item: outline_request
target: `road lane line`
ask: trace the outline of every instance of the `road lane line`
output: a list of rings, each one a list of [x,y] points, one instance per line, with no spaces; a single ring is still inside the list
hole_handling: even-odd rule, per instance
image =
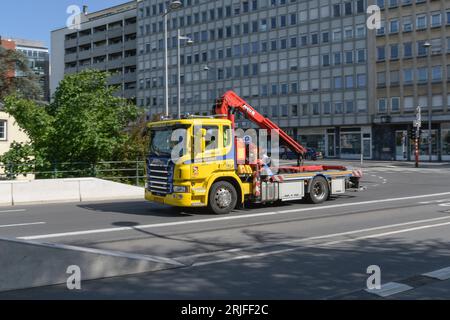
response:
[[[448,268],[445,268],[422,274],[424,276],[444,281],[450,279],[450,267],[446,267]]]
[[[46,222],[34,222],[32,223],[28,223],[14,224],[4,225],[0,225],[0,228],[17,227],[22,226],[39,225],[46,224]]]
[[[298,243],[337,237],[342,236],[346,236],[364,232],[376,231],[379,230],[405,226],[421,223],[438,221],[450,219],[447,215],[446,217],[432,218],[430,219],[418,220],[402,223],[369,228],[354,230],[346,232],[337,233],[311,237],[285,241],[279,242],[269,243],[262,245],[257,245],[249,246],[241,248],[236,248],[215,252],[213,253],[234,253],[249,250],[256,249],[260,249],[268,247],[284,245],[289,245]],[[191,255],[180,257],[183,258],[196,258],[213,254],[211,253],[202,253],[200,254]]]
[[[407,229],[403,229],[395,231],[388,232],[372,235],[363,236],[355,238],[334,241],[322,244],[321,245],[329,246],[330,245],[338,244],[346,242],[352,242],[365,239],[376,238],[391,235],[397,234],[414,231],[432,228],[443,226],[450,225],[450,222],[446,222],[444,223],[436,224],[432,225],[428,225],[417,227]]]
[[[394,282],[388,282],[390,283],[382,284],[380,289],[365,289],[366,292],[382,297],[386,297],[414,289],[414,288],[405,284]]]
[[[23,212],[27,211],[25,210],[27,209],[16,209],[14,210],[6,210],[0,211],[0,214],[7,213]]]
[[[276,254],[286,253],[294,251],[297,251],[303,247],[293,247],[295,248],[290,248],[264,252],[263,253],[243,255],[227,258],[221,259],[202,262],[194,263],[190,266],[195,267],[209,265],[214,264],[234,261],[239,260],[255,258],[263,257]],[[429,228],[438,227],[446,225],[450,225],[450,222],[438,224],[424,226],[413,228],[405,229],[389,232],[377,234],[361,237],[330,242],[321,244],[312,245],[319,248],[324,246],[328,246],[340,243],[347,242],[352,242],[364,239],[384,237],[384,236],[420,230]],[[180,257],[174,258],[178,261],[185,258],[189,258],[189,256],[185,257]]]
[[[441,193],[406,197],[375,200],[351,203],[347,203],[331,205],[326,205],[297,209],[250,214],[213,218],[163,223],[137,226],[133,227],[121,227],[100,229],[84,230],[69,232],[38,235],[19,237],[17,239],[28,240],[34,240],[43,239],[64,237],[84,235],[116,232],[140,229],[145,229],[165,227],[196,224],[211,222],[227,221],[234,220],[276,215],[283,214],[331,209],[344,207],[359,206],[369,204],[375,204],[387,202],[391,202],[424,198],[446,195],[450,195],[450,191],[449,192]]]

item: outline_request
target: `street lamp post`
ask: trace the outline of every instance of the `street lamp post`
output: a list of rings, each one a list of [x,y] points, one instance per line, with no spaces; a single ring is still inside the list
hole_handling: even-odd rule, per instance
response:
[[[169,114],[169,83],[168,76],[169,78],[168,71],[168,17],[169,13],[182,7],[182,2],[180,1],[172,1],[165,10],[163,15],[164,19],[164,40],[165,46],[164,50],[165,54],[165,101],[166,115],[168,118]]]
[[[193,40],[191,38],[184,36],[181,35],[181,32],[179,28],[177,31],[177,97],[178,117],[180,120],[181,116],[181,56],[180,52],[181,40],[186,40],[186,44],[192,45],[193,44]]]
[[[428,78],[427,80],[428,100],[428,144],[429,160],[431,163],[432,159],[432,106],[432,100],[431,96],[432,90],[431,81],[432,77],[431,66],[431,47],[432,47],[431,43],[427,41],[423,45],[424,47],[428,49],[427,54],[427,58]]]

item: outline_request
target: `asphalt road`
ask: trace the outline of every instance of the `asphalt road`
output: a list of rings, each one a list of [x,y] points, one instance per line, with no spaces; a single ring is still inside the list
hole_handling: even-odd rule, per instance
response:
[[[150,273],[83,282],[81,291],[70,291],[64,286],[55,286],[0,293],[0,299],[113,299],[117,298],[128,299],[450,299],[450,280],[439,280],[421,274],[450,267],[450,169],[446,167],[419,169],[387,166],[379,167],[374,166],[366,170],[363,181],[364,191],[347,193],[319,206],[298,202],[277,206],[252,206],[225,216],[210,215],[202,211],[181,213],[171,208],[151,204],[144,201],[129,201],[102,203],[43,205],[36,206],[0,207],[0,236],[73,245],[172,258],[184,263],[187,267]],[[367,268],[372,265],[380,266],[383,285],[394,281],[401,292],[384,297],[366,292]]]

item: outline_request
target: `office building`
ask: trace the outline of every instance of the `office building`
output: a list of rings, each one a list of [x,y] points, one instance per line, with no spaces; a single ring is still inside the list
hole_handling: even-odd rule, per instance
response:
[[[307,146],[319,149],[328,157],[359,158],[362,152],[367,159],[372,157],[372,134],[368,87],[368,38],[366,24],[366,2],[362,0],[342,1],[319,0],[302,1],[280,0],[217,1],[185,0],[183,8],[169,13],[169,58],[170,114],[176,114],[177,89],[176,82],[176,31],[180,27],[182,35],[190,37],[195,44],[181,47],[181,96],[183,111],[203,115],[209,113],[216,98],[231,88],[262,113],[276,122],[290,134]],[[164,60],[164,27],[162,15],[166,2],[145,0],[138,3],[138,105],[148,109],[150,114],[165,113]],[[251,125],[245,121],[240,124],[244,127]]]
[[[376,109],[374,114],[375,158],[382,159],[410,160],[414,158],[414,142],[404,138],[412,128],[417,106],[422,108],[422,134],[420,140],[420,159],[429,161],[429,138],[431,138],[431,160],[450,160],[450,3],[446,0],[427,1],[423,0],[378,0],[377,4],[382,8],[382,28],[377,31],[376,42],[376,89]],[[431,119],[431,136],[428,128]]]
[[[93,13],[88,13],[86,5],[81,15],[81,25],[79,30],[66,28],[59,29],[52,32],[51,68],[52,72],[51,81],[51,93],[53,94],[60,82],[66,74],[72,74],[87,69],[95,69],[108,71],[113,74],[109,80],[109,84],[119,87],[117,94],[134,101],[136,93],[136,1],[132,1]]]

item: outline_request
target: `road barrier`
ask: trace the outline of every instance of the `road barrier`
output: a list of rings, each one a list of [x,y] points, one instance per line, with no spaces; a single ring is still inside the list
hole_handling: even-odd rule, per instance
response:
[[[118,276],[183,267],[184,265],[171,259],[155,256],[137,255],[114,251],[102,250],[58,244],[43,243],[4,238],[0,238],[0,261],[0,291],[8,291],[29,288],[67,283],[71,275],[69,271],[73,265],[80,270],[81,289],[83,285],[83,281]]]
[[[50,164],[30,163],[0,163],[0,180],[16,180],[36,178],[37,179],[58,179],[91,177],[139,186],[143,186],[145,182],[145,161],[138,161],[107,161],[95,163],[85,162],[55,163]]]
[[[71,179],[24,180],[16,180],[0,181],[0,205],[8,206],[12,205],[36,203],[76,202],[129,199],[144,199],[144,188],[95,178],[73,178]]]

